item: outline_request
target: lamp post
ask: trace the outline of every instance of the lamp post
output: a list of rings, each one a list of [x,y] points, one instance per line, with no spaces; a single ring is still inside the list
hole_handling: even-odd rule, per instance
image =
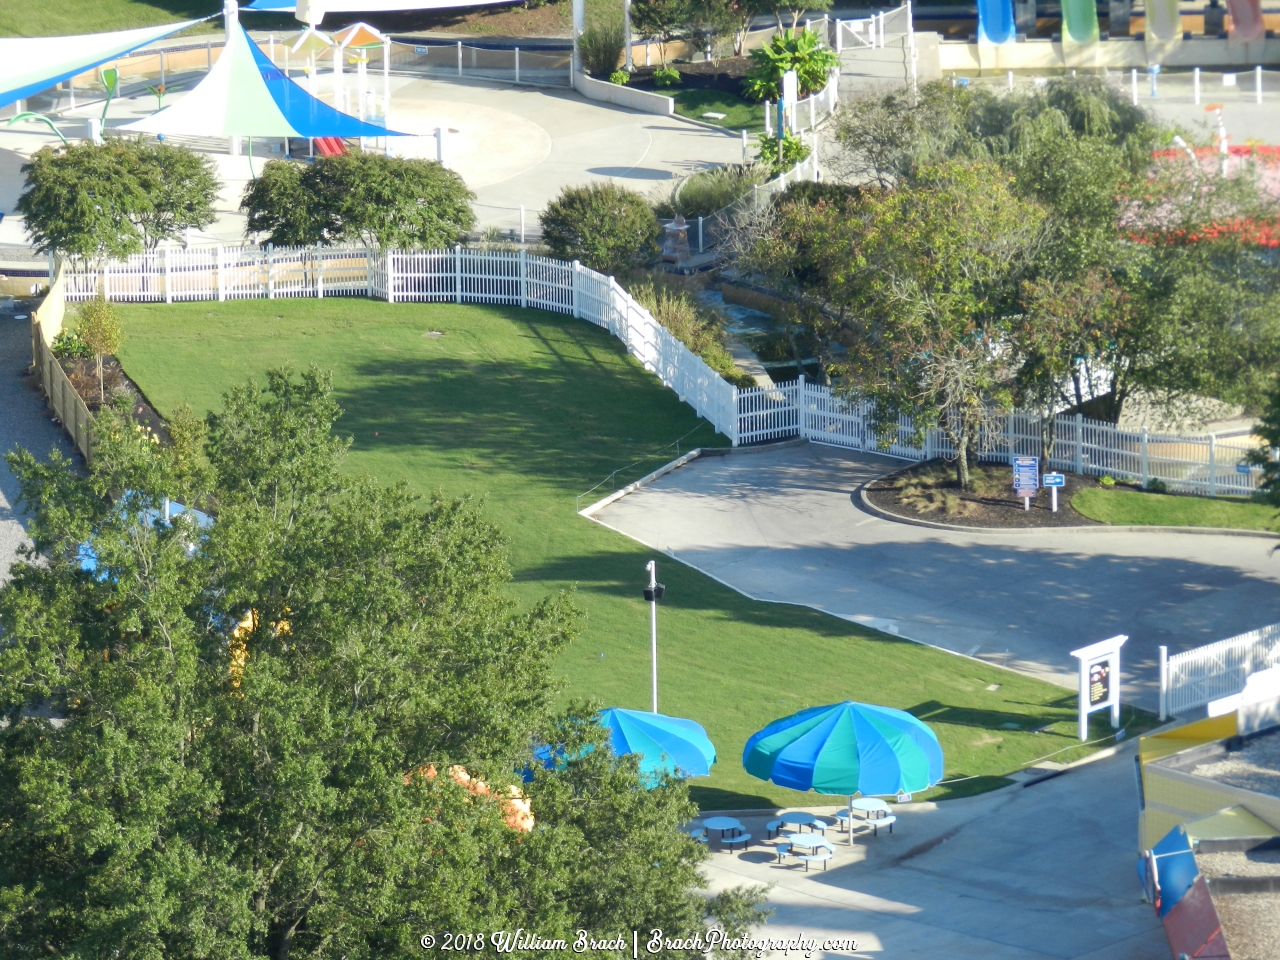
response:
[[[652,713],[658,713],[657,633],[657,602],[662,599],[665,593],[665,585],[657,582],[656,577],[656,560],[647,562],[645,569],[649,574],[649,583],[644,590],[644,598],[651,604],[651,673]]]

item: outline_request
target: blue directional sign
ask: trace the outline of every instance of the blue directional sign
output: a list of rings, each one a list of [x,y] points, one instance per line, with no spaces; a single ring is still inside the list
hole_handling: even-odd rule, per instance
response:
[[[1051,472],[1045,474],[1043,478],[1043,484],[1046,488],[1061,487],[1065,487],[1065,476],[1060,473]]]
[[[1039,459],[1035,457],[1014,457],[1013,462],[1013,485],[1018,492],[1018,496],[1028,497],[1034,496],[1034,492],[1039,486]]]

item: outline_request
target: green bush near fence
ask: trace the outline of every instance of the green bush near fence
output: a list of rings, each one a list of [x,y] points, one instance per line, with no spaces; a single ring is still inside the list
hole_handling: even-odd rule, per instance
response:
[[[345,411],[338,429],[353,438],[348,467],[421,493],[474,494],[509,538],[514,576],[511,592],[521,606],[564,588],[586,613],[584,631],[561,659],[566,697],[595,697],[607,705],[649,708],[648,610],[640,592],[651,550],[576,515],[575,510],[691,448],[727,442],[637,363],[609,333],[582,320],[540,311],[476,306],[394,304],[347,298],[122,305],[126,334],[120,357],[131,376],[162,415],[189,401],[198,412],[214,408],[229,387],[287,361],[300,368],[312,363],[333,371],[337,398]],[[870,630],[805,608],[754,602],[675,561],[659,558],[660,577],[669,587],[659,617],[661,710],[703,722],[720,752],[712,777],[694,782],[692,796],[706,808],[753,807],[822,802],[748,777],[738,761],[747,736],[774,718],[811,706],[852,698],[912,709],[936,729],[946,752],[948,777],[968,777],[931,795],[952,796],[989,789],[1027,761],[1067,748],[1057,759],[1074,757],[1074,694],[1045,683]]]

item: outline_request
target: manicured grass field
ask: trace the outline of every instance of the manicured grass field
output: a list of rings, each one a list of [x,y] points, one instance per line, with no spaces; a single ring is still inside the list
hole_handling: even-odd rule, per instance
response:
[[[764,104],[749,102],[739,97],[721,91],[702,89],[683,89],[676,87],[657,92],[672,96],[675,100],[676,112],[680,115],[736,130],[743,129],[753,133],[764,131]],[[702,117],[705,112],[725,113],[725,118],[720,120]]]
[[[1274,507],[1237,498],[1213,498],[1165,495],[1116,488],[1108,489],[1100,487],[1082,490],[1073,497],[1072,505],[1078,512],[1091,519],[1110,524],[1129,525],[1199,526],[1273,531],[1280,532],[1280,512]]]
[[[221,12],[221,6],[207,0],[56,0],[4,0],[0,5],[0,36],[55,36],[123,30],[196,18]],[[221,28],[221,17],[207,25],[208,33]]]
[[[594,697],[609,705],[649,708],[648,609],[641,596],[644,567],[652,552],[575,514],[575,497],[618,470],[621,484],[690,448],[726,442],[624,353],[621,343],[585,321],[529,310],[328,299],[124,306],[125,342],[120,355],[127,370],[163,415],[185,401],[201,412],[216,407],[227,387],[289,360],[297,369],[313,363],[332,370],[343,415],[338,430],[354,438],[349,467],[388,483],[402,480],[421,493],[474,494],[509,537],[517,601],[527,604],[555,590],[572,590],[586,617],[582,634],[561,660],[566,698]],[[694,796],[707,809],[825,802],[754,780],[740,768],[745,738],[768,721],[810,706],[854,698],[909,709],[933,725],[945,749],[948,777],[973,777],[933,793],[950,797],[989,788],[1030,760],[1070,747],[1057,760],[1081,755],[1072,738],[1075,694],[1026,677],[868,630],[804,608],[755,603],[672,560],[659,557],[661,579],[669,586],[659,621],[661,710],[703,722],[720,752],[712,778],[695,782]],[[610,492],[607,482],[581,501],[584,505]]]

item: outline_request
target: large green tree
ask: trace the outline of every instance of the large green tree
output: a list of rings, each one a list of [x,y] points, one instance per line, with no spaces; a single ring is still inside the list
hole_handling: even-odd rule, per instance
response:
[[[305,166],[284,159],[267,163],[261,176],[247,186],[240,208],[248,214],[246,235],[261,236],[278,245],[325,244],[347,241],[382,247],[439,249],[459,242],[476,221],[469,203],[474,197],[458,174],[433,161],[382,156],[371,153],[357,152],[319,159]]]
[[[18,211],[24,215],[27,230],[37,249],[89,260],[121,256],[155,248],[162,241],[179,237],[188,228],[204,228],[215,220],[214,206],[220,186],[211,160],[190,150],[144,139],[107,138],[102,144],[85,143],[40,149],[22,169],[27,187],[18,200]]]
[[[982,427],[993,411],[1010,403],[1011,371],[1007,351],[1020,282],[1031,268],[1042,236],[1043,209],[1017,196],[1010,177],[993,164],[953,161],[917,171],[911,185],[783,206],[772,229],[760,240],[752,260],[766,275],[790,281],[798,291],[811,291],[804,318],[826,347],[826,364],[840,393],[873,400],[876,432],[887,440],[896,432],[899,414],[911,415],[918,432],[937,423],[955,447],[957,480],[967,490],[971,455],[979,450]]]
[[[503,591],[509,575],[499,535],[470,502],[417,498],[342,471],[346,443],[332,434],[338,412],[327,377],[313,370],[298,378],[281,371],[228,393],[223,410],[203,423],[185,412],[174,418],[171,444],[155,443],[120,410],[109,409],[96,422],[94,464],[86,476],[56,456],[46,464],[21,451],[11,455],[35,546],[0,592],[0,952],[12,958],[377,958],[421,956],[423,936],[519,928],[572,941],[580,928],[597,937],[659,926],[677,936],[697,933],[712,912],[740,925],[758,920],[758,893],[737,892],[707,901],[697,893],[703,849],[676,828],[695,813],[681,781],[642,785],[635,758],[615,758],[589,707],[554,715],[551,658],[577,630],[577,614],[563,596],[518,611]],[[538,740],[564,745],[567,762],[524,786],[537,825],[530,833],[512,827],[503,801]],[[178,493],[216,515],[210,526],[170,507],[166,496]],[[488,782],[488,796],[463,787],[448,770],[455,763]]]

